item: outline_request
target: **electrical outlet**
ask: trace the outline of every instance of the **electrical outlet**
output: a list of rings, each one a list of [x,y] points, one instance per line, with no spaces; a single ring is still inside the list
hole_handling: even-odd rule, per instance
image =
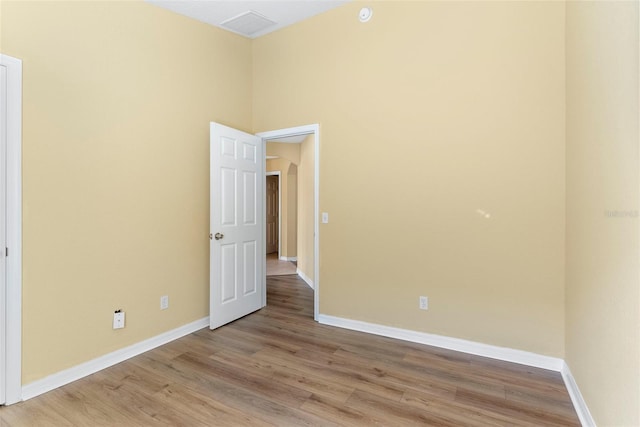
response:
[[[428,297],[426,296],[420,296],[419,299],[419,308],[422,310],[428,310]]]
[[[116,310],[114,313],[113,322],[113,329],[120,329],[125,327],[125,313],[120,310]]]
[[[166,296],[161,296],[160,301],[160,309],[163,310],[168,309],[169,307],[169,297],[165,295]]]

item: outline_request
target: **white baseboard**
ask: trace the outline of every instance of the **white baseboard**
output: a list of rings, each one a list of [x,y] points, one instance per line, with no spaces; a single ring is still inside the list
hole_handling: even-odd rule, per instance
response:
[[[282,261],[290,261],[297,262],[297,257],[290,257],[280,256],[279,260],[280,259]]]
[[[595,427],[596,425],[595,421],[589,411],[585,401],[571,372],[568,365],[564,361],[561,372],[564,382],[569,394],[582,426],[585,427]]]
[[[566,362],[561,359],[518,350],[449,337],[326,315],[318,314],[318,322],[322,324],[438,347],[549,370],[560,372],[581,423],[583,427],[596,427],[595,423]],[[49,376],[22,387],[22,399],[27,400],[87,376],[199,330],[209,325],[209,316],[148,339]],[[313,282],[298,269],[297,274],[313,289]]]
[[[582,426],[587,427],[596,427],[596,423],[592,416],[573,376],[566,362],[562,359],[519,350],[496,346],[443,336],[392,327],[354,320],[319,314],[318,322],[322,324],[409,341],[496,359],[554,371],[561,373],[564,382]]]
[[[376,324],[320,314],[318,318],[319,323],[369,333],[403,340],[467,353],[520,364],[561,372],[564,363],[562,359],[519,350],[496,346],[460,339]]]
[[[304,281],[306,282],[308,286],[312,289],[314,289],[314,285],[313,280],[312,280],[308,277],[299,269],[297,269],[296,272],[299,277]]]
[[[27,400],[77,380],[131,358],[201,329],[205,327],[209,326],[209,316],[201,319],[124,348],[89,361],[68,369],[64,370],[28,384],[22,387],[22,399]]]

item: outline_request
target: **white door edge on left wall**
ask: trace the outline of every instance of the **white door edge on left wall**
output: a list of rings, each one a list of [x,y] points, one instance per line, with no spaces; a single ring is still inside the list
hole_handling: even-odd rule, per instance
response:
[[[5,218],[6,208],[6,199],[5,192],[6,186],[5,179],[6,175],[5,171],[6,167],[6,121],[7,117],[6,110],[7,101],[6,97],[7,75],[7,71],[5,66],[0,66],[0,248],[4,248],[6,244],[5,234],[6,230],[6,222]],[[5,388],[4,379],[6,376],[6,318],[5,314],[6,308],[6,259],[5,252],[0,250],[0,404],[5,404]]]
[[[2,386],[4,390],[4,403],[8,405],[22,401],[22,371],[21,366],[22,330],[22,222],[21,156],[22,104],[22,61],[0,53],[0,66],[6,70],[6,89],[4,93],[6,100],[6,156],[5,170],[6,176],[6,209],[5,213],[6,245],[8,252],[6,260],[5,287],[4,291],[5,299],[1,308],[4,313],[5,327],[0,333],[4,334],[5,345],[4,352],[4,372]],[[0,251],[4,251],[6,256],[6,249],[0,247]]]

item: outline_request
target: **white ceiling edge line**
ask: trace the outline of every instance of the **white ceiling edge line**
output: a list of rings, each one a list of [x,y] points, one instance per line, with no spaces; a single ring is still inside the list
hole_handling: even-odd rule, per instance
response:
[[[353,0],[254,0],[250,1],[240,0],[144,0],[148,3],[182,15],[248,38],[254,39],[302,21],[348,3]],[[235,31],[222,24],[249,12],[255,13],[275,23],[275,24],[254,32],[249,28],[247,33]]]

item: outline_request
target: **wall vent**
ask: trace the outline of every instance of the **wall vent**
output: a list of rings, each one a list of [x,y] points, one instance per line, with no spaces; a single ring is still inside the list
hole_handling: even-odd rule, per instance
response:
[[[219,25],[238,34],[239,34],[249,37],[268,28],[276,24],[277,23],[260,14],[251,10],[226,20]]]

